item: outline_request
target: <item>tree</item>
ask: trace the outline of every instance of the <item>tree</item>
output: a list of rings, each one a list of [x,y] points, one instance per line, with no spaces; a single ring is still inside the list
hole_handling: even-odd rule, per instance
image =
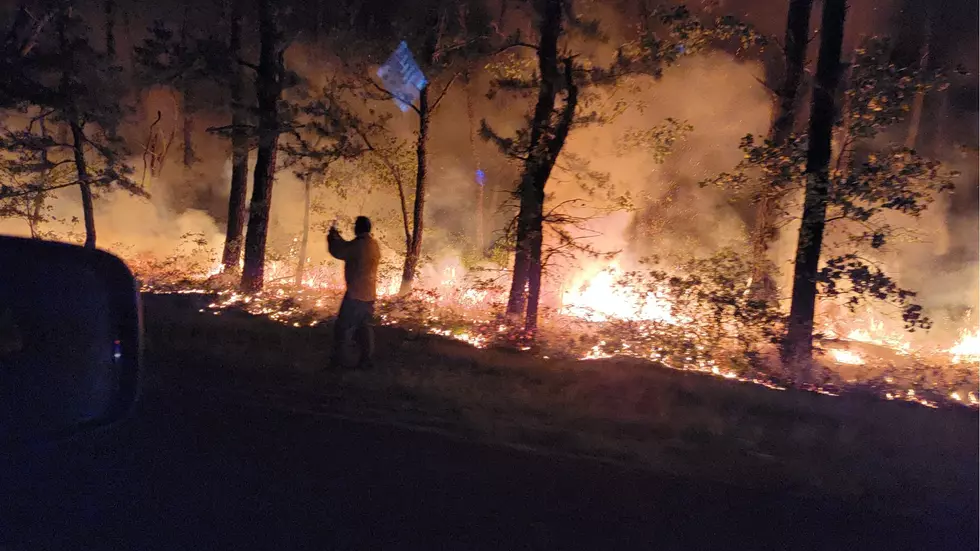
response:
[[[115,26],[115,11],[116,9],[115,0],[105,0],[104,6],[105,24],[105,39],[106,53],[109,59],[114,59],[116,55]]]
[[[405,247],[407,252],[411,247],[412,239],[412,230],[411,213],[406,192],[406,181],[410,175],[417,159],[407,142],[389,134],[384,130],[388,117],[381,117],[377,122],[366,125],[361,124],[354,127],[368,154],[362,160],[367,164],[367,171],[374,175],[379,182],[394,189],[398,196]]]
[[[900,229],[892,226],[888,213],[895,212],[917,217],[939,194],[952,188],[951,179],[955,173],[901,145],[880,145],[883,132],[904,121],[919,90],[935,85],[918,70],[899,67],[888,60],[891,48],[884,40],[871,38],[854,52],[840,111],[837,107],[840,47],[831,41],[839,41],[845,8],[829,4],[824,13],[821,53],[809,133],[789,137],[781,146],[746,135],[740,146],[746,156],[734,172],[721,175],[711,181],[736,190],[751,187],[755,170],[764,184],[775,185],[781,197],[799,191],[805,192],[804,207],[798,241],[790,319],[783,341],[783,361],[798,369],[802,380],[810,377],[816,296],[844,300],[849,309],[869,300],[883,301],[898,307],[909,330],[929,327],[930,321],[914,301],[915,293],[899,286],[874,259],[874,251],[883,250]],[[783,210],[776,211],[776,228],[800,218]],[[827,239],[829,227],[836,228],[837,241]]]
[[[177,121],[178,112],[186,112],[189,106],[186,97],[182,107],[177,107],[182,103],[177,94],[183,95],[196,75],[192,74],[197,60],[196,52],[187,47],[185,37],[178,41],[173,32],[163,21],[154,21],[149,28],[149,36],[141,43],[134,47],[135,77],[137,84],[142,87],[158,86],[166,86],[170,88],[174,107],[174,121],[169,135],[160,128],[163,113],[158,110],[156,119],[150,124],[143,150],[143,174],[141,178],[141,185],[147,186],[146,180],[147,170],[153,178],[162,175],[172,145],[179,125]]]
[[[683,6],[643,11],[639,37],[618,47],[615,61],[609,67],[600,67],[559,45],[569,30],[585,39],[600,40],[604,38],[596,21],[578,18],[568,0],[541,0],[535,3],[539,25],[536,45],[512,39],[511,47],[530,47],[537,53],[538,71],[530,78],[505,74],[494,83],[497,89],[521,90],[538,89],[537,100],[526,129],[521,129],[515,138],[504,138],[495,133],[484,121],[482,131],[484,138],[494,141],[506,154],[520,158],[524,168],[517,189],[519,207],[516,224],[514,271],[507,307],[510,317],[525,313],[524,327],[532,336],[536,329],[543,263],[543,230],[547,217],[544,211],[545,187],[573,127],[601,123],[608,119],[594,112],[577,113],[583,93],[591,87],[612,87],[631,77],[644,75],[659,78],[664,68],[674,65],[684,56],[701,51],[718,43],[736,39],[744,46],[762,43],[762,37],[749,27],[730,17],[719,17],[706,25]],[[636,136],[636,141],[652,142],[662,135],[666,141],[652,148],[656,150],[673,141],[686,126],[673,122],[646,135]]]
[[[4,126],[5,148],[16,153],[34,153],[39,162],[24,168],[35,170],[39,176],[57,166],[69,164],[74,168],[75,178],[72,182],[45,187],[32,183],[32,193],[39,193],[74,184],[80,188],[85,229],[85,246],[94,248],[96,244],[94,202],[96,190],[118,185],[134,193],[144,193],[128,178],[132,170],[120,161],[128,151],[114,130],[123,116],[122,102],[125,92],[119,83],[121,70],[113,64],[107,55],[94,49],[88,39],[89,31],[80,17],[69,7],[62,7],[52,13],[53,33],[45,36],[38,31],[30,34],[30,47],[19,47],[17,61],[7,66],[14,71],[7,75],[6,103],[26,111],[35,110],[39,113],[33,122],[42,119],[65,130],[65,139],[55,139],[44,129],[41,136],[35,135],[31,125],[25,129],[12,125]]]
[[[520,203],[516,234],[517,244],[511,289],[508,297],[507,314],[516,315],[525,309],[525,287],[528,298],[525,329],[530,332],[536,330],[538,300],[540,295],[543,228],[544,188],[568,135],[578,102],[578,88],[572,74],[574,66],[570,55],[559,60],[558,42],[561,35],[565,6],[563,0],[544,0],[540,15],[537,53],[540,78],[538,96],[530,126],[524,171],[519,185]],[[558,95],[561,90],[565,92],[564,105],[556,114],[555,109]]]
[[[789,0],[784,46],[783,82],[776,92],[777,100],[776,113],[773,119],[768,138],[773,148],[780,148],[787,142],[794,129],[798,104],[798,94],[803,75],[809,38],[809,26],[813,0]],[[783,198],[780,193],[782,187],[779,182],[762,182],[763,190],[758,194],[755,228],[752,234],[752,253],[756,267],[752,277],[756,291],[767,297],[773,297],[775,289],[771,277],[762,268],[767,265],[767,257],[770,243],[777,235],[778,204]]]
[[[194,88],[189,85],[185,85],[181,91],[183,98],[183,108],[181,109],[182,119],[183,154],[182,158],[185,169],[190,168],[196,160],[193,147],[193,111],[197,108]],[[188,28],[189,23],[188,18],[189,3],[184,5],[183,16],[180,31],[180,46],[183,51],[189,51],[191,47]]]
[[[53,8],[36,15],[29,9],[25,0],[19,6],[13,19],[10,23],[5,35],[0,52],[0,69],[7,77],[0,80],[0,107],[8,108],[23,102],[25,97],[32,92],[29,79],[24,78],[31,62],[30,56],[44,35],[43,34],[59,11]]]
[[[244,100],[244,85],[241,65],[237,62],[241,56],[241,38],[242,16],[241,1],[231,0],[229,42],[228,46],[231,71],[228,83],[232,115],[231,126],[232,169],[229,196],[227,225],[222,257],[223,271],[234,273],[238,271],[241,258],[243,241],[242,237],[245,222],[248,169],[249,136],[247,128],[248,116]]]
[[[240,268],[244,243],[243,232],[245,227],[248,171],[248,157],[256,129],[249,112],[254,110],[244,72],[246,67],[257,70],[257,66],[245,61],[242,56],[242,30],[244,18],[243,2],[239,0],[227,0],[225,16],[229,24],[227,41],[190,36],[187,29],[187,9],[185,9],[179,39],[174,37],[174,32],[158,21],[151,28],[151,36],[137,52],[144,70],[143,80],[149,83],[166,84],[181,92],[184,98],[181,125],[184,137],[184,167],[190,167],[196,160],[191,141],[194,111],[205,106],[206,100],[203,88],[205,84],[217,81],[222,89],[217,98],[222,107],[231,113],[230,125],[206,129],[230,140],[231,148],[231,171],[226,232],[221,261],[223,272],[237,274]],[[157,174],[162,168],[162,163],[173,140],[178,125],[176,118],[169,138],[157,141],[165,143],[157,165]],[[147,144],[153,144],[156,137],[152,132],[160,117],[158,112],[158,119],[151,127],[151,137]]]
[[[776,301],[761,299],[753,295],[747,285],[754,267],[753,259],[727,247],[706,258],[649,258],[641,261],[645,269],[624,273],[617,283],[625,288],[639,290],[637,308],[663,304],[663,315],[669,320],[613,320],[599,328],[597,351],[612,354],[625,352],[673,366],[699,366],[703,368],[735,368],[736,372],[761,369],[760,359],[767,346],[780,338],[784,318]]]
[[[170,88],[175,108],[173,128],[168,139],[158,138],[160,114],[151,126],[147,143],[144,147],[144,157],[151,157],[151,173],[155,176],[162,174],[167,154],[179,125],[182,139],[182,161],[185,168],[190,168],[196,161],[193,146],[193,117],[206,106],[203,90],[211,81],[229,82],[229,96],[235,92],[233,79],[237,74],[237,49],[234,44],[225,44],[212,39],[194,36],[190,33],[187,9],[185,9],[179,31],[175,33],[165,22],[158,20],[153,22],[148,29],[150,35],[134,48],[137,83],[142,86],[165,86]],[[233,36],[240,25],[240,2],[232,2],[233,10],[230,18]],[[228,100],[226,96],[221,98],[220,103],[225,104]]]
[[[909,149],[915,149],[921,123],[922,112],[924,107],[926,92],[925,87],[920,87],[915,96],[911,109],[911,113],[905,143],[905,147]],[[932,27],[933,13],[935,10],[931,4],[925,3],[926,16],[923,31],[923,42],[920,50],[919,65],[919,72],[923,74],[928,69],[930,62],[930,47],[932,39]]]
[[[43,143],[49,138],[44,113],[32,120],[24,132],[9,132],[0,139],[0,149],[13,156],[9,163],[0,164],[0,173],[5,184],[0,188],[0,217],[22,218],[27,224],[32,238],[39,238],[42,234],[41,225],[53,218],[50,215],[51,208],[45,201],[56,183],[66,186],[75,184],[75,178],[66,170],[66,166],[57,166],[50,162],[48,147],[33,147],[29,145],[38,140]],[[33,128],[36,122],[39,131],[36,135]]]
[[[259,63],[256,69],[255,85],[257,98],[258,120],[257,134],[258,145],[245,246],[241,288],[243,292],[255,292],[261,290],[264,282],[264,269],[270,209],[276,169],[279,136],[282,131],[280,105],[286,74],[284,59],[285,42],[276,20],[276,9],[271,0],[258,0],[260,47]]]
[[[484,5],[479,2],[454,3],[443,0],[430,0],[405,6],[412,11],[402,14],[401,21],[393,25],[406,36],[410,50],[418,53],[416,60],[427,81],[420,89],[417,103],[401,102],[418,117],[415,148],[415,188],[410,235],[407,244],[400,292],[404,294],[411,291],[422,255],[425,203],[429,178],[428,171],[428,146],[433,118],[447,94],[472,61],[486,54],[489,50],[490,23]],[[373,80],[367,80],[363,94],[368,99],[385,101],[400,100],[396,95],[397,91],[391,90]],[[363,70],[351,68],[350,73],[359,74]]]
[[[295,283],[300,286],[303,279],[308,248],[313,186],[324,183],[333,164],[341,160],[352,160],[367,150],[366,137],[374,131],[373,125],[363,123],[341,99],[340,90],[336,85],[322,89],[318,95],[301,106],[289,135],[294,139],[285,143],[281,149],[287,155],[288,163],[294,166],[294,172],[304,185],[304,202],[303,221]]]

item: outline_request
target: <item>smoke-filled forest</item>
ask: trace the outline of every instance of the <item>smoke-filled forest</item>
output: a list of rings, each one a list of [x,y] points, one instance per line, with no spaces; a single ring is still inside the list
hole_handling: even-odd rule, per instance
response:
[[[978,164],[977,5],[966,1],[704,0],[680,4],[655,0],[453,0],[294,2],[219,0],[105,0],[81,2],[27,0],[3,9],[0,101],[0,232],[103,248],[124,258],[148,293],[201,294],[203,315],[246,311],[299,329],[331,320],[343,290],[343,265],[328,255],[324,234],[333,224],[349,236],[355,216],[370,216],[382,250],[377,324],[540,357],[582,359],[624,357],[780,388],[797,386],[832,394],[866,386],[883,397],[927,404],[977,404],[978,318]]]

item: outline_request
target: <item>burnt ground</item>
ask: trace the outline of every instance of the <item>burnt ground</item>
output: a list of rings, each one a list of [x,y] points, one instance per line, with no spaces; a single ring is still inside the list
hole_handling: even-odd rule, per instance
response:
[[[67,442],[5,452],[0,463],[0,540],[12,549],[693,549],[840,549],[855,546],[872,549],[977,549],[976,412],[927,410],[915,406],[778,393],[675,372],[626,377],[637,368],[610,363],[580,371],[432,340],[416,341],[397,331],[382,331],[378,373],[322,373],[329,327],[298,331],[250,318],[200,315],[192,298],[150,298],[146,305],[148,337],[146,393],[135,415],[119,426]],[[790,476],[806,468],[821,476]],[[645,381],[646,393],[628,392]]]

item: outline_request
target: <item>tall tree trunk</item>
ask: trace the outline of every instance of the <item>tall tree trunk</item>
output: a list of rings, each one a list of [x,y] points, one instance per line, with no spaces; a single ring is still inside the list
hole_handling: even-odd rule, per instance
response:
[[[529,175],[525,168],[525,173],[520,184],[520,204],[517,221],[514,265],[512,273],[512,279],[507,306],[507,314],[514,316],[520,315],[524,311],[526,303],[526,293],[528,284],[532,244],[528,237],[533,233],[533,198],[527,196],[533,193],[533,183],[528,181]]]
[[[114,59],[116,54],[115,33],[115,0],[105,0],[104,8],[106,23],[105,32],[106,52],[110,60]]]
[[[529,253],[530,259],[528,270],[527,300],[524,329],[529,335],[533,336],[537,329],[538,313],[540,301],[543,266],[542,262],[543,232],[541,217],[536,217],[533,223],[535,227],[529,241]]]
[[[911,113],[909,125],[904,146],[909,149],[915,149],[918,136],[921,124],[922,113],[925,101],[926,92],[922,89],[916,91],[911,108]],[[931,4],[927,3],[926,6],[927,14],[924,29],[924,41],[920,53],[920,58],[918,67],[920,74],[920,85],[922,81],[921,77],[928,70],[930,61],[930,48],[932,36],[932,11]]]
[[[30,211],[29,216],[30,230],[32,238],[40,238],[40,224],[42,220],[42,211],[46,197],[44,192],[38,192],[32,198],[30,202]],[[50,182],[50,176],[51,170],[49,166],[49,156],[47,148],[42,148],[40,152],[41,162],[45,168],[40,177],[40,186],[42,189],[47,188]],[[39,123],[40,135],[42,139],[47,139],[49,135],[47,130],[46,117],[40,116]]]
[[[232,132],[231,136],[232,154],[232,167],[228,209],[228,216],[222,262],[224,271],[234,273],[238,272],[243,243],[242,236],[246,214],[248,166],[248,136],[244,127],[247,121],[243,99],[243,85],[241,71],[234,60],[234,71],[230,83],[230,90],[232,113]],[[240,55],[241,45],[241,28],[242,14],[239,0],[231,0],[232,7],[229,45],[232,57],[236,58]]]
[[[296,286],[302,285],[307,259],[310,225],[311,206],[312,184],[311,176],[307,175],[304,179],[304,201],[303,224],[299,252],[299,256],[295,279]]]
[[[429,125],[430,121],[429,104],[429,86],[427,85],[420,91],[419,108],[419,131],[416,150],[417,162],[416,182],[414,206],[412,217],[413,224],[411,238],[404,262],[400,294],[404,294],[410,292],[414,283],[416,272],[421,254],[422,234],[424,227],[424,209],[427,173],[427,141],[429,137]]]
[[[401,175],[395,171],[398,170],[390,163],[388,163],[389,169],[394,176],[400,201],[400,208],[402,215],[403,228],[406,250],[407,251],[411,248],[412,238],[410,227],[410,216]]]
[[[74,161],[81,194],[84,222],[86,233],[84,246],[88,248],[96,248],[96,232],[93,200],[84,152],[84,146],[85,140],[82,126],[74,117],[70,122]]]
[[[185,169],[191,167],[195,161],[193,146],[193,118],[192,111],[194,108],[194,102],[193,93],[185,79],[181,90],[182,100],[182,107],[181,111],[182,119],[183,162]],[[183,19],[180,35],[180,46],[186,51],[188,47],[187,31],[188,21],[188,13],[189,5],[185,4]]]
[[[537,183],[533,206],[535,214],[532,220],[532,231],[530,236],[530,261],[528,277],[528,290],[527,309],[525,321],[525,330],[533,336],[537,328],[537,318],[541,287],[541,281],[544,259],[542,258],[545,188],[547,182],[568,136],[577,106],[578,90],[573,80],[573,61],[569,58],[564,61],[566,94],[565,104],[553,136],[548,141],[545,158],[535,179]]]
[[[792,133],[795,125],[798,105],[799,90],[805,67],[813,0],[790,0],[785,39],[785,71],[784,80],[778,92],[779,101],[778,110],[770,129],[770,139],[780,144],[786,141]]]
[[[855,122],[852,115],[853,108],[850,95],[845,92],[852,87],[852,74],[857,64],[859,51],[855,49],[849,62],[846,66],[841,68],[841,74],[839,78],[843,81],[845,90],[843,104],[839,110],[838,118],[840,122],[833,131],[833,137],[832,141],[838,143],[838,150],[831,153],[831,166],[839,173],[841,178],[845,178],[849,176],[854,150],[854,137],[851,130]]]
[[[540,165],[545,161],[548,146],[544,138],[549,127],[556,101],[559,75],[557,50],[561,27],[563,8],[563,0],[545,0],[543,12],[540,19],[538,56],[540,80],[539,92],[532,120],[528,154],[518,191],[520,204],[517,222],[514,266],[507,308],[508,315],[519,315],[524,311],[532,261],[535,257],[540,261],[540,252],[536,257],[533,251],[535,231],[540,234],[540,220],[536,225],[535,218],[540,216],[543,206],[537,207]],[[540,182],[542,195],[545,182]]]
[[[431,113],[429,92],[431,88],[427,83],[420,92],[418,113],[419,117],[419,132],[416,151],[417,161],[416,183],[411,240],[407,248],[399,294],[405,294],[411,291],[420,259],[424,221],[424,207],[427,182],[427,146]],[[445,24],[444,14],[445,2],[440,1],[434,9],[430,10],[428,19],[429,31],[425,39],[420,57],[422,69],[432,66]]]
[[[61,55],[65,64],[62,71],[59,91],[61,96],[68,102],[65,109],[72,141],[72,148],[77,177],[81,195],[84,222],[86,233],[84,244],[85,248],[96,248],[96,232],[93,199],[84,150],[85,144],[84,125],[77,111],[77,107],[73,102],[71,81],[74,71],[74,54],[68,43],[66,28],[67,16],[63,14],[60,18],[58,28],[58,36]]]
[[[191,168],[195,162],[195,158],[193,146],[193,117],[188,106],[191,102],[189,91],[185,89],[184,94],[184,107],[182,115],[183,151],[183,163],[185,168]]]
[[[269,219],[276,166],[277,149],[280,130],[278,103],[281,97],[284,66],[279,33],[274,18],[272,0],[259,0],[260,57],[256,80],[259,119],[258,130],[258,147],[246,238],[244,263],[241,287],[244,292],[254,292],[263,289],[264,268]]]
[[[771,125],[768,139],[778,147],[783,145],[792,133],[796,123],[799,91],[805,65],[813,0],[789,0],[784,49],[784,69],[783,82],[777,93],[778,99],[777,111]],[[775,285],[770,275],[765,268],[770,244],[777,235],[776,227],[779,202],[781,198],[774,188],[768,187],[762,192],[757,208],[755,229],[752,238],[752,253],[755,266],[753,272],[754,289],[760,296],[771,297],[775,295]]]
[[[832,151],[832,134],[835,115],[835,98],[841,71],[840,59],[846,11],[846,0],[825,0],[822,17],[820,50],[811,110],[806,174],[807,180],[803,216],[799,232],[790,315],[786,337],[783,343],[782,356],[784,363],[797,365],[804,380],[809,378],[812,359],[812,344],[817,288],[817,277],[822,245],[830,183],[828,172]]]

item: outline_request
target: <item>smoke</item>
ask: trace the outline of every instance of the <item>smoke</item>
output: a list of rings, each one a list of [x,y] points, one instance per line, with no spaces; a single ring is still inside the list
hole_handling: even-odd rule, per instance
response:
[[[621,251],[615,262],[627,269],[645,256],[706,256],[725,246],[744,251],[750,208],[732,203],[726,190],[698,186],[698,182],[734,167],[742,157],[737,145],[744,134],[766,135],[774,101],[760,82],[767,79],[763,63],[743,61],[721,51],[685,58],[658,80],[640,78],[616,89],[598,92],[586,108],[603,112],[624,101],[628,108],[611,122],[574,129],[548,186],[547,210],[564,203],[563,212],[586,219],[574,234],[597,251]],[[143,92],[138,111],[121,131],[134,150],[130,161],[140,181],[151,124],[161,114],[156,130],[172,141],[162,174],[146,178],[150,200],[118,191],[100,194],[95,203],[99,244],[167,256],[188,233],[201,234],[212,249],[219,252],[223,243],[230,175],[229,144],[205,128],[229,124],[228,114],[219,109],[195,113],[192,136],[196,161],[189,169],[182,165],[182,98],[170,89],[158,88]],[[484,118],[503,135],[521,127],[534,98],[499,94],[493,101],[485,97],[489,76],[479,73],[467,88],[457,83],[432,118],[425,228],[423,278],[433,280],[452,270],[463,271],[459,258],[471,248],[476,236],[477,187],[473,175],[478,167],[487,173],[486,241],[502,230],[512,212],[499,210],[519,173],[519,164],[505,158],[488,143],[474,138],[475,126]],[[919,241],[895,242],[881,260],[902,286],[919,291],[919,299],[950,334],[961,324],[966,309],[977,305],[978,289],[976,209],[957,209],[950,205],[966,197],[975,198],[978,177],[975,157],[949,159],[965,174],[957,180],[957,192],[936,203],[914,223]],[[339,263],[328,259],[322,233],[334,218],[349,237],[353,217],[362,214],[372,217],[388,263],[396,267],[405,249],[401,207],[393,187],[357,163],[338,162],[312,190],[312,227],[308,255],[312,264],[328,263],[339,274]],[[279,170],[272,200],[269,243],[270,255],[287,257],[301,234],[305,208],[304,185],[290,167]],[[690,124],[694,129],[676,144],[663,164],[642,148],[623,150],[623,138],[630,130],[651,128],[669,117]],[[318,47],[295,42],[285,56],[290,68],[321,87],[341,66]],[[762,8],[757,1],[718,2],[715,11],[745,16],[772,34],[779,34],[786,15]],[[418,120],[414,112],[402,113],[389,102],[373,102],[363,108],[393,115],[388,130],[413,149]],[[52,213],[65,221],[48,229],[61,233],[83,231],[69,220],[82,217],[76,188],[56,191]],[[555,278],[587,279],[608,262],[580,254],[551,266]],[[629,32],[629,20],[604,4],[595,4],[613,39],[587,52],[596,59],[612,56],[617,34]],[[772,257],[782,271],[785,294],[789,292],[789,275],[796,242],[794,227],[790,225],[773,247]],[[848,36],[872,30],[879,4],[856,2],[849,13]],[[27,234],[26,222],[0,219],[1,233]],[[602,209],[628,195],[634,210],[610,213]],[[586,160],[586,169],[604,176],[598,180],[582,180],[577,159]],[[429,75],[437,92],[446,83],[445,76]],[[406,186],[414,185],[414,170],[405,173]],[[976,143],[975,120],[966,140]],[[893,311],[881,314],[901,326]]]
[[[746,241],[743,215],[725,190],[697,185],[700,181],[732,168],[742,157],[737,145],[746,133],[765,133],[771,114],[771,100],[758,80],[763,75],[760,64],[740,61],[725,53],[716,52],[685,59],[677,66],[667,70],[661,80],[643,79],[636,83],[637,93],[626,93],[625,98],[634,105],[613,122],[574,130],[566,146],[568,153],[588,160],[588,170],[609,174],[608,189],[589,193],[574,183],[572,174],[558,170],[547,186],[554,191],[549,203],[555,204],[574,199],[583,199],[592,204],[603,201],[603,195],[617,197],[628,193],[636,207],[631,215],[615,214],[589,221],[585,225],[602,235],[588,240],[595,248],[606,251],[623,250],[622,261],[629,262],[644,256],[705,255],[724,247],[741,248]],[[653,153],[641,147],[623,150],[622,143],[627,132],[661,124],[669,117],[685,122],[693,127],[673,148],[665,162],[659,164]],[[608,105],[623,96],[624,92],[616,92],[604,98]],[[578,214],[587,216],[590,209],[579,209]]]

